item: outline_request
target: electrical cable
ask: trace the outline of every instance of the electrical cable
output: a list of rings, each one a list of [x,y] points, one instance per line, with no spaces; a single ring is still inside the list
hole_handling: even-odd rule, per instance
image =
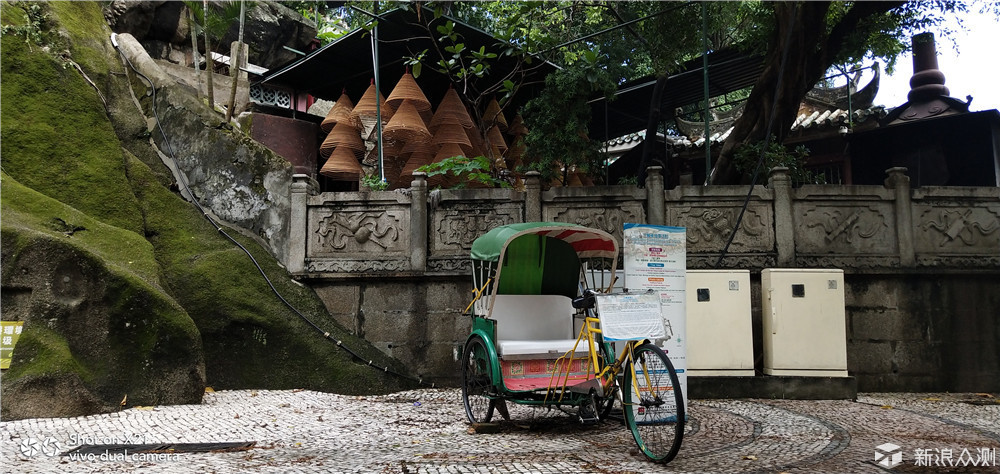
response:
[[[200,204],[191,190],[184,174],[177,168],[178,187],[189,195],[189,199],[216,230],[243,251],[249,258],[272,291],[282,303],[325,338],[357,360],[391,375],[435,388],[435,384],[426,382],[421,378],[415,377],[392,370],[387,366],[383,367],[376,365],[372,359],[368,359],[344,344],[342,340],[334,338],[329,331],[325,331],[311,319],[291,304],[278,290],[249,250],[225,231]],[[151,107],[157,127],[162,137],[170,159],[176,168],[177,161],[168,137],[162,127],[156,108],[156,88],[150,79],[135,68],[128,56],[121,51],[117,39],[117,35],[112,32],[111,39],[112,45],[126,61],[134,73],[144,79],[149,85],[151,92],[152,103]]]
[[[767,125],[765,138],[760,153],[758,160],[754,169],[748,191],[734,226],[720,255],[713,268],[718,268],[721,264],[740,227],[754,189],[760,169],[763,164],[764,157],[770,141],[777,103],[778,93],[780,92],[789,50],[789,46],[797,15],[798,6],[796,3],[786,35],[781,61],[779,65],[778,77],[775,83],[775,90],[774,99],[771,104],[770,114]]]

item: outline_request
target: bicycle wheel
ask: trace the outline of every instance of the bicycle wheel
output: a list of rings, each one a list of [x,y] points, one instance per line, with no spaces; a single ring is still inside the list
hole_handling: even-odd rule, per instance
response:
[[[675,457],[681,445],[684,431],[685,414],[681,390],[676,372],[666,355],[661,349],[653,344],[647,343],[638,346],[633,351],[630,366],[626,368],[622,390],[625,420],[640,450],[652,461],[667,463]]]
[[[464,350],[462,366],[462,397],[468,420],[472,423],[485,423],[491,420],[496,404],[494,396],[492,368],[485,344],[478,336],[468,342]]]

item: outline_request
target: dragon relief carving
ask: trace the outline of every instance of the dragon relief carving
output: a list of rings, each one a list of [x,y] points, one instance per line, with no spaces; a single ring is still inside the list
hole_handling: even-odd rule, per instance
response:
[[[963,211],[957,210],[940,210],[936,219],[929,218],[932,211],[924,214],[925,220],[919,226],[925,231],[933,229],[942,236],[937,246],[942,247],[960,240],[966,246],[976,246],[979,237],[984,237],[992,234],[1000,228],[1000,221],[995,219],[988,225],[983,224],[973,217],[974,209],[967,209]]]
[[[316,232],[317,240],[321,247],[342,250],[346,248],[352,240],[360,247],[370,242],[385,250],[398,239],[399,233],[396,227],[398,219],[384,212],[364,212],[342,213],[327,211],[325,216],[320,219]],[[387,224],[385,220],[391,220]]]
[[[515,222],[512,215],[490,213],[476,214],[454,214],[445,216],[438,223],[437,232],[443,245],[456,245],[463,249],[471,249],[472,242],[479,236],[496,227]]]
[[[853,243],[855,236],[867,239],[876,235],[882,228],[887,227],[884,217],[877,211],[870,209],[855,209],[848,213],[840,209],[826,210],[813,209],[806,212],[803,216],[806,228],[822,227],[824,234],[824,239],[827,244],[833,243],[842,237],[848,243]]]
[[[683,221],[687,228],[687,241],[693,244],[703,242],[710,242],[718,238],[721,241],[725,241],[732,232],[737,218],[737,211],[733,209],[704,208],[691,211],[683,216]],[[766,228],[763,217],[753,209],[747,209],[742,222],[741,231],[747,235],[756,237],[762,235]]]
[[[636,213],[631,210],[625,208],[614,210],[587,208],[585,209],[579,208],[570,208],[558,213],[555,221],[562,222],[569,222],[605,231],[611,235],[620,236],[623,228],[625,222],[639,222],[640,220],[636,218]]]

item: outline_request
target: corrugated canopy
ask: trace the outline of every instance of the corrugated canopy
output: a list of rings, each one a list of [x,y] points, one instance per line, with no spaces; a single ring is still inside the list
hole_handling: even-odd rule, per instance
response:
[[[603,231],[574,224],[551,222],[533,222],[506,225],[495,228],[475,240],[472,247],[471,258],[475,260],[492,261],[497,262],[510,242],[524,235],[537,235],[567,242],[573,249],[579,258],[616,258],[618,253],[618,244],[614,237]]]
[[[648,77],[626,83],[620,86],[612,101],[601,98],[590,101],[592,116],[589,137],[603,141],[617,138],[636,131],[645,130],[647,126],[656,77]],[[731,49],[709,53],[709,96],[714,97],[754,85],[762,72],[764,64],[762,58]],[[695,103],[704,99],[702,57],[686,62],[682,71],[669,76],[663,90],[660,107],[663,116],[672,118],[675,108]]]
[[[427,50],[427,64],[416,81],[431,103],[436,106],[447,92],[451,79],[433,69],[437,60],[434,51],[445,44],[434,45],[439,35],[434,28],[448,21],[454,22],[454,30],[461,35],[461,41],[468,50],[478,50],[483,46],[487,52],[499,53],[503,43],[485,32],[451,17],[444,16],[434,19],[434,11],[424,6],[422,13],[424,19],[430,18],[430,33],[418,19],[416,11],[397,9],[380,14],[378,23],[380,90],[386,97],[405,72],[405,60]],[[374,74],[371,40],[371,32],[364,29],[357,29],[311,53],[298,61],[264,78],[261,83],[289,88],[328,100],[336,100],[344,89],[352,99],[357,100],[369,86]],[[484,81],[496,82],[498,78],[511,78],[515,83],[522,79],[525,84],[513,99],[515,108],[533,96],[541,87],[547,74],[557,69],[555,65],[537,58],[526,66],[515,57],[501,55],[490,62],[491,70]]]

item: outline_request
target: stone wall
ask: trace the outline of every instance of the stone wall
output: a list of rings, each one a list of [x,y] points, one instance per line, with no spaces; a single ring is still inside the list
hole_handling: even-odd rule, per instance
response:
[[[470,320],[461,314],[472,297],[468,254],[473,239],[499,224],[543,220],[571,222],[602,229],[620,237],[625,222],[673,225],[688,228],[688,268],[749,268],[755,280],[754,309],[755,357],[760,361],[760,270],[764,268],[842,268],[846,276],[848,369],[863,390],[1000,390],[1000,316],[1000,188],[930,187],[911,189],[904,169],[890,169],[884,186],[811,185],[793,189],[785,169],[775,169],[767,187],[756,186],[748,199],[746,186],[682,186],[666,192],[658,168],[651,168],[644,188],[625,186],[542,189],[537,176],[527,175],[525,190],[427,190],[425,177],[418,173],[410,189],[400,191],[314,194],[308,176],[296,175],[291,198],[289,268],[296,277],[314,286],[338,320],[423,376],[451,382],[458,376],[457,353],[469,330]],[[720,254],[738,220],[739,226],[724,258]]]

